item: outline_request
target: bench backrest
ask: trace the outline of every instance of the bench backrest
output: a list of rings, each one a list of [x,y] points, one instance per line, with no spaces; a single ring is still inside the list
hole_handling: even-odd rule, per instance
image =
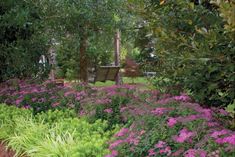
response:
[[[94,80],[94,82],[101,81],[101,82],[105,82],[107,80],[115,81],[118,75],[118,74],[120,67],[118,66],[100,66],[97,70]]]

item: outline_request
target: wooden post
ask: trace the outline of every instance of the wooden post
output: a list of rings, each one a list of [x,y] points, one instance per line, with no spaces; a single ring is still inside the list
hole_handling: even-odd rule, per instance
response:
[[[55,50],[52,46],[49,50],[49,62],[51,66],[51,70],[49,75],[49,79],[53,81],[55,80],[55,75],[56,61],[56,55]]]
[[[114,54],[115,60],[115,66],[120,66],[120,32],[118,29],[115,34],[114,44],[115,48],[115,56]],[[120,78],[120,74],[118,73],[116,80],[116,85],[122,84],[121,83]]]

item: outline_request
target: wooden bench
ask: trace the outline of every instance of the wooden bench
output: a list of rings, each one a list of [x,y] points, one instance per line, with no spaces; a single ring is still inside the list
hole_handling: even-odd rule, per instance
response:
[[[64,86],[64,79],[55,79],[55,84],[60,86]]]
[[[108,80],[113,81],[115,81],[118,75],[120,68],[119,66],[100,66],[97,70],[95,74],[94,78],[90,78],[89,81],[90,82],[94,83],[100,81],[100,82],[104,82]]]
[[[152,77],[156,76],[157,73],[155,72],[144,72],[144,74],[143,72],[144,76],[148,77]]]

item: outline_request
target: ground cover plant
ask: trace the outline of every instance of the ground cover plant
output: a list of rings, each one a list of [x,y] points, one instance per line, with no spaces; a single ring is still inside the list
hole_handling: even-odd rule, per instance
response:
[[[32,110],[24,109],[20,109],[12,106],[8,106],[4,104],[0,104],[0,115],[1,119],[0,132],[0,139],[6,142],[8,147],[14,150],[16,156],[31,156],[35,157],[48,156],[62,156],[66,157],[79,156],[83,157],[90,156],[98,156],[102,157],[110,151],[107,148],[107,142],[109,139],[112,132],[107,130],[108,124],[100,120],[95,122],[91,124],[84,119],[78,119],[73,112],[69,110],[61,111],[56,110],[56,111],[45,112],[33,117]]]
[[[19,81],[15,84],[3,84],[0,92],[1,101],[7,102],[9,106],[1,105],[1,138],[6,142],[8,146],[15,150],[17,154],[25,153],[29,156],[42,156],[50,153],[51,156],[61,155],[66,156],[72,155],[83,156],[90,153],[94,156],[118,157],[135,156],[183,156],[187,157],[192,156],[233,156],[235,152],[235,132],[229,129],[230,124],[228,120],[230,115],[224,109],[216,108],[204,108],[199,104],[192,102],[190,97],[182,93],[177,96],[162,93],[156,90],[137,90],[135,85],[126,85],[103,87],[90,87],[83,84],[68,84],[63,87],[52,83],[36,84],[29,84],[24,81]],[[78,141],[85,136],[84,142],[81,146]]]

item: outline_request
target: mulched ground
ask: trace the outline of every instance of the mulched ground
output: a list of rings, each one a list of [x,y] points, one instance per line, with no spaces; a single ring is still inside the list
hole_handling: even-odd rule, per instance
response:
[[[0,141],[0,157],[14,157],[15,152],[12,150],[6,150],[6,147],[4,143]]]

